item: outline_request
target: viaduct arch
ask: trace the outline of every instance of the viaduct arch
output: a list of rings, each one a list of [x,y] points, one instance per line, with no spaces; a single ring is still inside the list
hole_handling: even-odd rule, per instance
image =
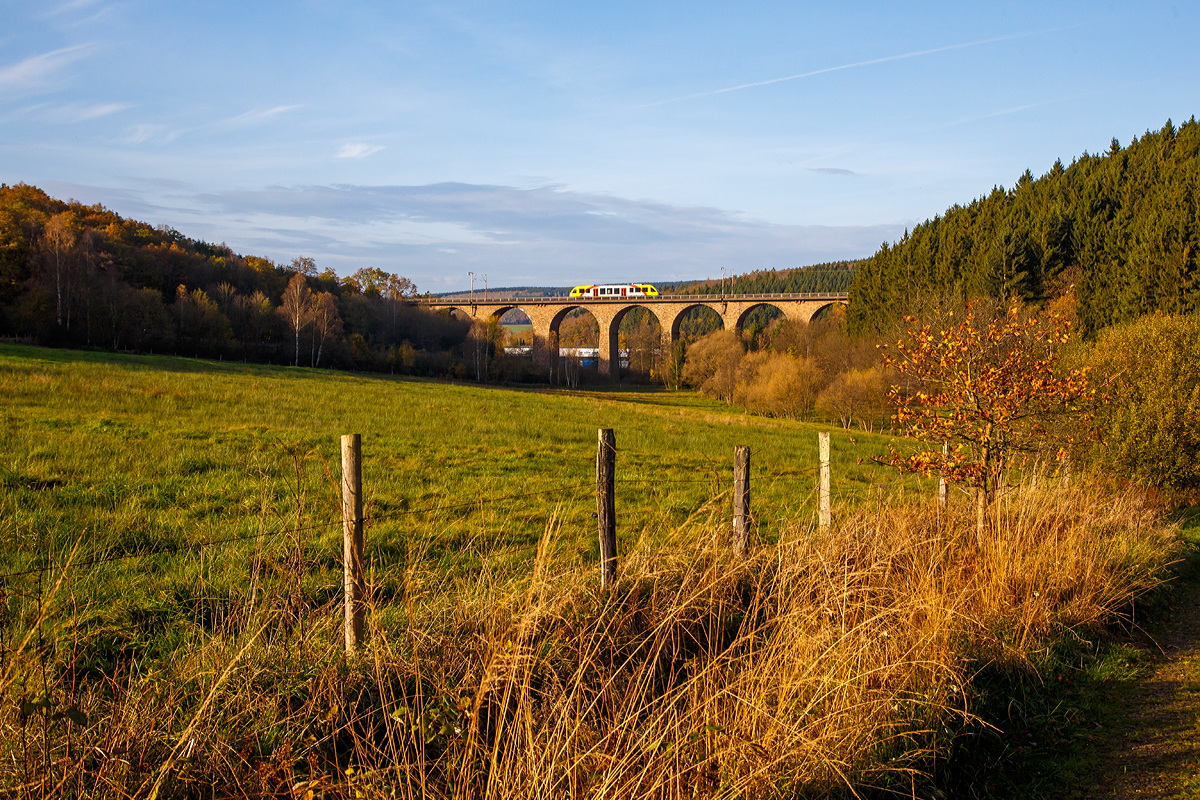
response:
[[[847,293],[794,293],[779,294],[708,296],[703,295],[621,298],[515,297],[487,300],[430,298],[418,301],[421,306],[436,310],[457,311],[469,318],[484,321],[494,317],[498,319],[509,310],[519,309],[528,316],[533,326],[535,363],[547,367],[555,364],[560,354],[547,347],[551,334],[557,334],[560,324],[573,309],[584,308],[596,318],[600,328],[598,361],[599,373],[615,381],[619,379],[618,334],[621,319],[634,307],[646,308],[659,320],[664,352],[670,352],[680,337],[680,325],[686,313],[697,307],[706,307],[717,313],[725,329],[740,332],[749,314],[759,306],[772,306],[780,310],[786,319],[807,322],[821,310],[831,305],[845,303],[848,297]]]

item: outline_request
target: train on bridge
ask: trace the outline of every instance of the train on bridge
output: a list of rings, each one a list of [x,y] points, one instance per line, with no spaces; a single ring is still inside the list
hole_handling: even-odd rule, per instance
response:
[[[582,299],[593,298],[642,297],[658,297],[659,293],[655,286],[648,284],[614,284],[610,285],[575,286],[570,292],[569,297]]]

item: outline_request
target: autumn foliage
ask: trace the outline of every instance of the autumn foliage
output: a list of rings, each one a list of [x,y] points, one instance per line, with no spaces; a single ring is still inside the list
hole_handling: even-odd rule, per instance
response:
[[[896,406],[895,421],[912,438],[936,445],[908,453],[890,452],[884,462],[904,470],[940,476],[978,489],[980,523],[1001,471],[1012,463],[1012,457],[1053,454],[1060,459],[1091,422],[1096,395],[1085,369],[1059,370],[1056,350],[1069,340],[1069,323],[1052,317],[1044,321],[1013,306],[1006,313],[983,321],[970,305],[962,315],[948,310],[934,323],[920,324],[910,318],[907,336],[885,352],[885,361],[908,383],[891,387],[889,396]]]

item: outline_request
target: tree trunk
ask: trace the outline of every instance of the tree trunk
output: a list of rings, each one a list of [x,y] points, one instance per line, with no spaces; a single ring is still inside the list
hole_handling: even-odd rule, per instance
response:
[[[988,509],[990,502],[993,457],[990,445],[990,437],[992,430],[992,426],[990,422],[985,429],[981,454],[983,473],[981,483],[976,495],[976,526],[977,546],[982,549]]]
[[[57,297],[56,311],[56,324],[61,327],[62,325],[62,286],[61,263],[59,253],[59,246],[56,241],[55,251],[56,299]]]

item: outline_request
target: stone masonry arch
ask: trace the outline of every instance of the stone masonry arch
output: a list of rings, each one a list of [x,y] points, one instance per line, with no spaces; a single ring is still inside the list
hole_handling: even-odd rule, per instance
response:
[[[667,340],[666,333],[667,329],[659,314],[655,312],[654,306],[640,303],[629,303],[622,307],[613,314],[609,323],[607,339],[607,349],[601,344],[601,374],[607,375],[613,380],[619,380],[620,370],[619,339],[619,328],[625,316],[636,307],[646,309],[659,324],[659,328],[665,345],[663,352],[668,353],[671,342]],[[603,344],[605,337],[605,329],[601,327],[601,340]],[[605,363],[604,356],[605,350],[609,355],[609,360]],[[603,371],[607,362],[607,372]]]
[[[672,345],[680,339],[680,329],[682,322],[684,316],[696,308],[704,307],[714,311],[721,320],[723,329],[728,329],[728,324],[724,314],[718,308],[714,308],[712,303],[698,302],[694,302],[680,307],[677,311],[673,313],[671,324],[668,328],[664,325],[664,340],[669,329],[669,345]]]
[[[560,353],[558,348],[549,347],[549,343],[558,341],[560,327],[563,321],[574,311],[581,308],[592,314],[599,326],[599,337],[598,346],[602,352],[605,339],[605,324],[601,317],[595,313],[595,309],[585,304],[577,303],[571,305],[564,305],[550,315],[545,330],[544,342],[547,344],[542,348],[546,354],[542,360],[545,366],[556,368],[560,358]],[[535,322],[535,342],[537,339],[538,326]],[[602,369],[601,374],[607,374]]]
[[[810,315],[808,321],[810,321],[826,309],[836,306],[844,306],[847,304],[843,301],[831,301],[814,309]]]
[[[749,305],[742,310],[735,323],[734,330],[740,334],[742,331],[749,316],[756,310],[764,307],[773,308],[780,312],[785,318],[788,318],[785,311],[769,301],[765,301],[760,303]]]

